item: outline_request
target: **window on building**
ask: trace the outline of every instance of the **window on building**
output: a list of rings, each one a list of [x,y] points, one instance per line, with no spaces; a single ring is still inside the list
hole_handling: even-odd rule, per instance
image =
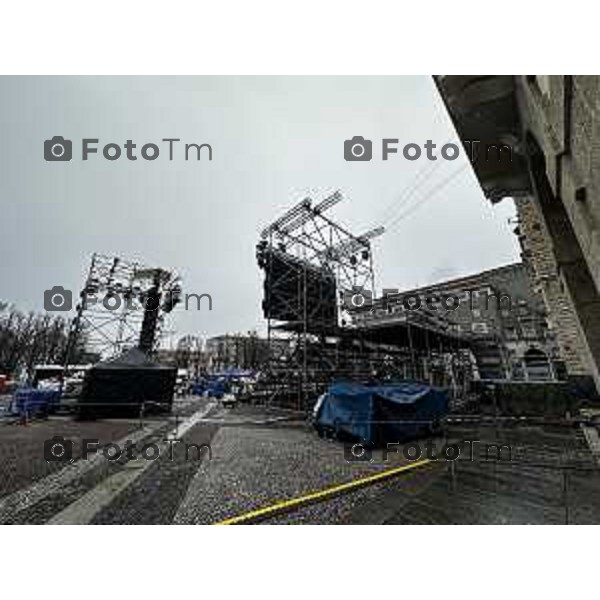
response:
[[[531,348],[525,352],[523,362],[527,379],[532,380],[548,380],[553,378],[552,369],[548,356],[541,350],[535,348]]]
[[[487,334],[489,332],[489,328],[486,322],[473,322],[471,328],[473,333],[483,334]]]

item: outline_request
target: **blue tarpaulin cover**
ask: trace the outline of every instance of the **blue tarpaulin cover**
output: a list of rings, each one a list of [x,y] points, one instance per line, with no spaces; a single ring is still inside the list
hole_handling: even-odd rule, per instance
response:
[[[445,390],[416,382],[400,382],[372,386],[353,383],[338,382],[330,386],[321,403],[315,416],[317,426],[333,428],[339,433],[344,433],[352,437],[374,443],[390,442],[414,437],[426,431],[448,412],[448,395]]]
[[[206,392],[213,397],[222,398],[224,394],[228,392],[234,382],[239,379],[245,379],[255,377],[255,372],[251,370],[247,370],[231,368],[209,376],[202,378],[192,385],[191,391],[193,395],[201,395]]]
[[[12,411],[22,416],[28,415],[31,416],[36,416],[40,414],[47,414],[55,409],[60,403],[61,393],[60,391],[31,388],[20,388],[15,391],[12,404]]]
[[[219,399],[222,398],[229,388],[229,379],[222,377],[217,378],[207,378],[192,385],[191,393],[194,395],[201,395],[206,392],[211,396]]]
[[[228,368],[214,374],[215,377],[239,378],[250,378],[255,376],[255,371],[247,369],[232,368]]]

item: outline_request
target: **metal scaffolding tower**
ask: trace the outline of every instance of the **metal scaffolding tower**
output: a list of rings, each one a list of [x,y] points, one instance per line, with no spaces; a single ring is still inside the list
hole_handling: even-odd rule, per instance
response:
[[[151,268],[123,258],[94,253],[76,308],[76,315],[72,322],[65,358],[65,368],[69,365],[72,351],[79,339],[84,341],[86,352],[95,356],[100,360],[119,355],[125,350],[135,346],[151,354],[157,347],[164,318],[180,300],[181,290],[179,277],[172,272],[159,268]]]
[[[257,262],[265,274],[263,313],[267,320],[269,348],[281,350],[270,357],[270,366],[273,377],[289,387],[295,388],[298,407],[303,407],[311,394],[339,368],[339,357],[329,338],[339,336],[340,328],[350,326],[351,318],[346,306],[348,299],[360,291],[370,296],[374,293],[375,285],[371,240],[384,232],[382,226],[358,236],[329,216],[328,211],[342,200],[341,192],[337,191],[316,204],[309,198],[302,200],[263,230],[257,248]],[[281,344],[281,337],[288,339],[288,344]]]

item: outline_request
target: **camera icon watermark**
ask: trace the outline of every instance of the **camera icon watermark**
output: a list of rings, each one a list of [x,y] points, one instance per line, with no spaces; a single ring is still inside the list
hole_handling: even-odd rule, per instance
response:
[[[142,459],[148,461],[155,461],[164,456],[169,461],[182,460],[188,461],[193,460],[199,462],[205,459],[212,460],[212,447],[208,444],[184,443],[180,446],[176,446],[183,440],[173,437],[168,437],[158,443],[150,442],[139,445],[131,439],[125,440],[123,445],[113,442],[102,444],[98,438],[85,438],[75,441],[77,445],[77,460],[92,460],[98,455],[111,462],[121,461],[121,459],[132,460]],[[62,436],[55,436],[50,439],[44,441],[44,459],[49,462],[75,462],[73,459],[74,441],[66,439]]]
[[[344,444],[344,457],[347,462],[369,462],[372,458],[372,449],[369,444],[360,442],[352,442]]]
[[[55,436],[52,438],[44,441],[44,460],[51,462],[66,462],[72,460],[73,448],[73,443],[71,440],[67,440],[61,436]]]
[[[373,292],[362,287],[355,286],[350,290],[345,290],[343,294],[343,302],[345,309],[352,310],[371,307],[373,303]]]
[[[54,136],[53,138],[44,141],[44,159],[47,161],[70,161],[72,158],[72,142],[60,136]]]
[[[205,293],[201,294],[191,293],[182,294],[180,286],[163,292],[141,292],[137,295],[127,291],[108,290],[105,294],[98,296],[93,293],[85,291],[81,292],[81,308],[85,310],[100,305],[108,311],[118,311],[122,310],[152,312],[160,310],[169,313],[182,302],[183,310],[202,310],[204,299],[208,304],[208,310],[212,311],[213,303],[212,295]],[[49,311],[57,311],[66,312],[71,310],[73,306],[73,296],[72,291],[57,285],[44,291],[44,310]]]
[[[344,141],[344,157],[346,161],[370,161],[372,158],[372,141],[366,139],[361,136],[354,136],[353,138]]]
[[[517,449],[509,444],[503,443],[485,443],[478,440],[465,439],[451,443],[445,440],[439,448],[434,439],[428,439],[424,441],[414,440],[407,443],[393,442],[375,445],[365,440],[352,441],[344,443],[344,460],[349,463],[362,462],[389,464],[391,454],[409,462],[424,461],[443,461],[447,462],[462,461],[473,462],[477,461],[494,463],[503,462],[512,462]]]
[[[60,286],[55,286],[50,289],[44,291],[44,309],[47,311],[70,311],[73,305],[72,298],[72,292]]]

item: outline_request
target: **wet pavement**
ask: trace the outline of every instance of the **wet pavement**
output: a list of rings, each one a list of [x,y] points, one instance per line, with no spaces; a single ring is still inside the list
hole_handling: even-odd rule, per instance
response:
[[[146,420],[141,428],[137,419],[80,423],[63,416],[25,426],[5,425],[0,426],[0,523],[85,522],[95,524],[208,524],[243,515],[251,511],[412,463],[400,452],[391,452],[385,461],[378,450],[373,452],[372,461],[348,461],[348,450],[342,442],[319,438],[309,425],[293,413],[248,406],[224,409],[201,398],[178,402],[178,419]],[[420,445],[435,444],[436,453],[446,444],[462,443],[458,460],[435,459],[392,477],[253,519],[248,522],[288,524],[307,523],[440,524],[600,523],[600,476],[597,458],[591,453],[582,430],[574,426],[479,424],[447,427],[446,437],[420,441]],[[43,460],[43,441],[55,434],[74,439],[99,438],[103,444],[133,437],[142,443],[162,443],[175,424],[183,433],[171,456],[162,452],[157,460],[145,462],[125,460],[109,461],[99,455],[92,461],[77,460],[78,444],[74,444],[74,461],[71,465]],[[185,443],[211,449],[205,452],[185,456]],[[463,440],[477,440],[477,451],[470,457]]]
[[[334,501],[327,506],[313,505],[267,521],[273,523],[333,523],[408,524],[567,524],[600,522],[600,477],[597,463],[587,448],[581,431],[571,428],[550,428],[518,426],[505,429],[492,427],[449,430],[450,439],[480,440],[480,448],[485,444],[510,444],[514,452],[510,461],[506,450],[499,461],[495,452],[489,452],[487,458],[475,455],[474,461],[463,455],[456,461],[432,463],[418,470],[410,472],[352,499],[348,497]]]

